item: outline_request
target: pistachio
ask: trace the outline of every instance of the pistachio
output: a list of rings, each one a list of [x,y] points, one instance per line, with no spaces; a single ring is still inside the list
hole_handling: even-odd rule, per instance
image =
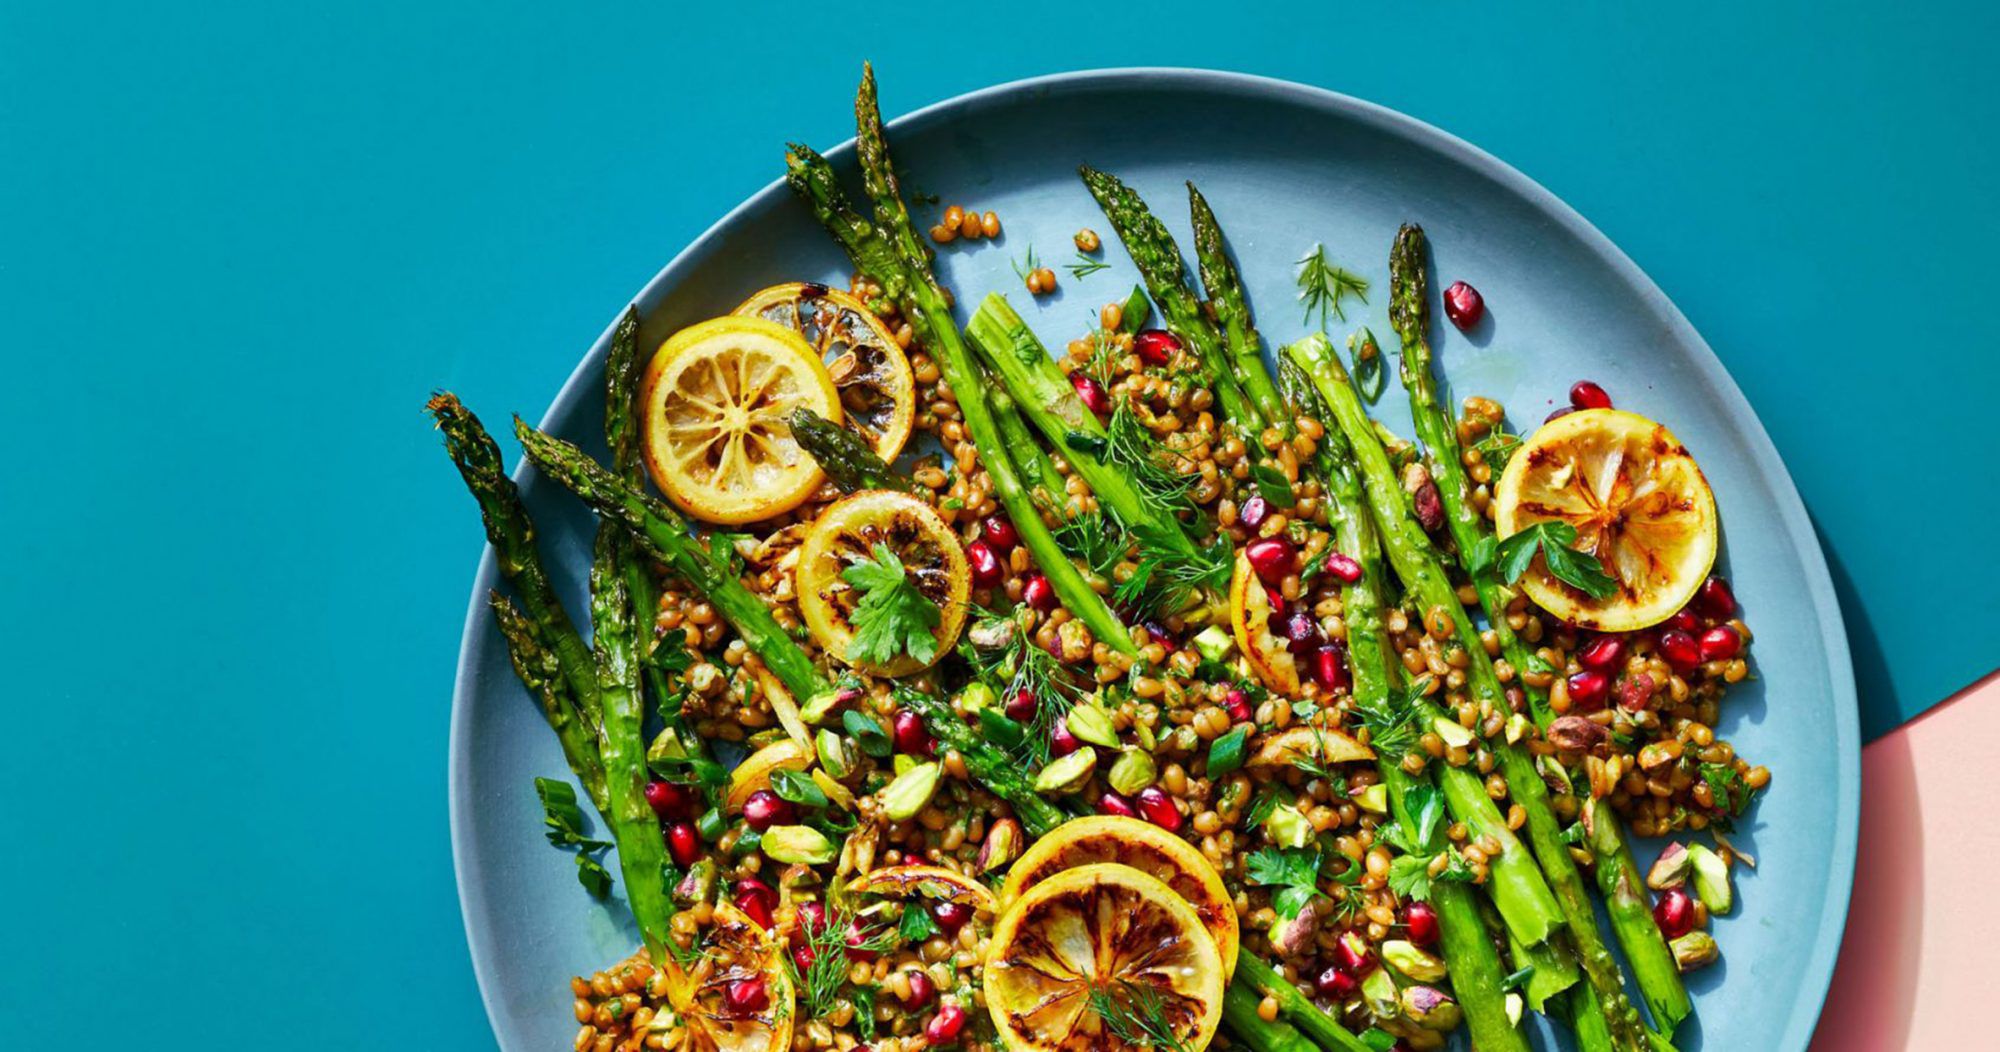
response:
[[[1414,985],[1403,989],[1399,997],[1404,1016],[1417,1025],[1429,1030],[1443,1032],[1455,1029],[1462,1020],[1462,1010],[1452,998],[1432,986]]]
[[[1531,724],[1528,718],[1523,713],[1512,713],[1505,722],[1505,740],[1510,744],[1516,744],[1525,736]]]
[[[762,833],[761,848],[766,857],[776,862],[815,865],[833,861],[837,851],[825,835],[810,827],[799,825],[772,826]]]
[[[1020,854],[1024,837],[1022,828],[1014,818],[1006,818],[996,822],[989,830],[978,855],[978,865],[981,873],[991,873],[1007,866]]]
[[[1271,943],[1281,957],[1298,957],[1312,949],[1316,943],[1319,914],[1319,899],[1315,898],[1307,901],[1293,917],[1280,917],[1273,925],[1268,934]]]
[[[1362,980],[1361,989],[1363,997],[1372,1012],[1378,1017],[1387,1018],[1395,1017],[1399,1010],[1396,984],[1385,969],[1371,968]]]
[[[1141,749],[1129,748],[1122,751],[1108,773],[1108,779],[1112,788],[1121,794],[1132,795],[1153,784],[1157,776],[1157,767],[1151,755]]]
[[[1095,751],[1091,749],[1080,749],[1051,762],[1035,776],[1033,787],[1037,792],[1051,794],[1065,793],[1081,787],[1094,772],[1096,761]]]
[[[1668,844],[1649,869],[1645,879],[1647,886],[1656,891],[1679,886],[1685,883],[1692,865],[1692,857],[1687,849],[1677,841]]]
[[[1546,737],[1556,748],[1572,751],[1589,751],[1609,740],[1608,730],[1586,717],[1570,715],[1557,718],[1547,729]]]
[[[1386,963],[1397,971],[1411,979],[1421,982],[1440,982],[1447,976],[1447,967],[1444,961],[1420,948],[1408,940],[1387,940],[1380,945],[1381,955]]]
[[[1535,768],[1554,796],[1574,796],[1574,788],[1568,771],[1555,756],[1546,754],[1535,757]]]
[[[1386,784],[1378,782],[1367,787],[1351,796],[1357,807],[1375,814],[1384,814],[1388,812],[1387,789]]]
[[[1093,702],[1084,702],[1071,707],[1066,719],[1066,725],[1071,733],[1084,742],[1109,748],[1117,748],[1120,744],[1116,729],[1108,712]]]
[[[975,680],[962,689],[956,699],[956,707],[962,712],[969,715],[975,714],[982,710],[994,707],[998,701],[997,695],[993,688],[984,682]]]
[[[836,779],[843,779],[853,772],[854,766],[853,748],[840,735],[829,729],[819,729],[814,738],[815,751],[821,766],[828,775]]]
[[[702,858],[692,865],[675,888],[675,897],[683,903],[706,902],[711,898],[718,879],[717,864],[710,858]]]
[[[1457,748],[1469,748],[1475,740],[1472,732],[1455,721],[1443,717],[1439,717],[1433,720],[1432,728],[1447,746]]]
[[[1687,850],[1691,865],[1696,895],[1712,915],[1725,915],[1733,908],[1733,894],[1728,864],[1721,856],[1700,844],[1691,844]]]
[[[1207,661],[1225,662],[1236,647],[1233,636],[1224,626],[1212,624],[1205,628],[1194,637],[1193,641],[1196,648]]]
[[[1267,836],[1277,845],[1288,848],[1302,848],[1311,842],[1315,832],[1311,823],[1295,805],[1281,805],[1274,808],[1264,823]]]
[[[1719,948],[1713,937],[1704,931],[1696,930],[1687,933],[1671,941],[1670,946],[1680,973],[1687,973],[1708,965],[1719,959]]]
[[[1012,618],[979,619],[967,631],[967,638],[975,647],[985,650],[995,650],[1007,647],[1012,641],[1018,629]]]
[[[835,688],[821,691],[811,696],[801,710],[800,716],[806,723],[816,725],[825,721],[837,706],[847,699],[848,692]]]
[[[939,784],[941,773],[941,766],[933,761],[917,765],[900,774],[879,792],[878,798],[887,816],[894,821],[903,821],[914,817],[928,805]]]

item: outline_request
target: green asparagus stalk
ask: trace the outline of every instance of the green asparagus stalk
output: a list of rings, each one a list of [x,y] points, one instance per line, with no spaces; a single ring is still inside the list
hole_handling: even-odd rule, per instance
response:
[[[1584,819],[1586,838],[1596,858],[1595,880],[1642,994],[1646,999],[1656,1027],[1670,1038],[1692,1009],[1673,954],[1658,932],[1644,888],[1643,877],[1614,813],[1598,799],[1585,804]],[[1656,936],[1650,939],[1634,937],[1642,925]]]
[[[1372,513],[1392,563],[1410,593],[1427,609],[1440,610],[1452,620],[1456,637],[1469,656],[1468,680],[1474,698],[1493,712],[1506,712],[1509,705],[1476,629],[1460,603],[1434,548],[1409,510],[1387,456],[1345,370],[1328,341],[1319,336],[1291,345],[1287,353],[1311,376],[1356,452]],[[1547,790],[1526,751],[1500,740],[1490,743],[1513,798],[1526,811],[1529,844],[1559,904],[1585,975],[1596,992],[1620,1048],[1646,1049],[1644,1029],[1624,992],[1621,973],[1597,931],[1594,912],[1549,800]]]
[[[831,480],[846,493],[875,489],[893,490],[907,493],[915,491],[913,483],[884,462],[859,434],[827,420],[809,409],[801,408],[788,415],[787,421],[794,439],[811,455]]]
[[[1234,375],[1224,338],[1206,315],[1188,283],[1185,262],[1170,233],[1136,193],[1114,176],[1085,165],[1079,169],[1084,182],[1100,205],[1139,270],[1153,301],[1158,305],[1165,327],[1191,349],[1203,366],[1225,418],[1255,436],[1268,424]]]
[[[1008,754],[982,737],[954,711],[949,701],[939,695],[913,690],[904,690],[896,693],[900,704],[918,715],[935,737],[947,747],[958,751],[965,761],[968,774],[1011,806],[1023,829],[1033,838],[1045,835],[1070,817],[1032,788],[1033,772],[1026,770]]]
[[[1156,538],[1182,555],[1194,556],[1197,548],[1168,509],[1146,499],[1125,469],[1102,458],[1073,437],[1103,438],[1106,429],[1084,405],[1066,376],[1003,295],[994,292],[986,297],[966,328],[970,341],[1023,413],[1065,458],[1106,508],[1127,528]]]
[[[1262,996],[1245,983],[1232,982],[1225,987],[1223,1007],[1223,1023],[1253,1052],[1321,1052],[1320,1047],[1309,1040],[1294,1027],[1282,1021],[1265,1021],[1258,1014]]]
[[[577,716],[558,657],[542,643],[534,625],[514,602],[495,590],[489,592],[489,603],[508,648],[510,659],[518,678],[540,702],[547,722],[556,734],[564,752],[566,760],[600,814],[608,812],[609,806],[596,729],[587,725]]]
[[[1216,323],[1222,327],[1235,378],[1267,423],[1289,433],[1291,417],[1263,359],[1260,339],[1252,321],[1241,279],[1228,255],[1227,244],[1218,222],[1202,193],[1189,181],[1188,188],[1196,254],[1202,282]]]
[[[569,619],[540,558],[533,525],[514,485],[503,469],[500,449],[476,417],[450,392],[440,392],[429,401],[428,408],[445,438],[447,450],[479,506],[488,539],[495,549],[500,572],[513,589],[540,644],[555,657],[576,716],[594,729],[597,722],[598,693],[590,649]]]
[[[1406,224],[1400,230],[1391,255],[1391,321],[1401,344],[1401,378],[1408,392],[1415,430],[1428,455],[1428,468],[1441,496],[1446,523],[1504,657],[1519,671],[1542,663],[1508,625],[1506,607],[1513,594],[1492,564],[1474,568],[1468,556],[1492,530],[1486,519],[1472,506],[1461,444],[1450,411],[1439,398],[1428,337],[1431,317],[1428,290],[1429,247],[1422,228]],[[1637,914],[1611,910],[1612,926],[1634,970],[1656,1025],[1670,1034],[1691,1011],[1691,1002],[1662,935],[1644,909]],[[1600,885],[1631,855],[1616,816],[1605,809],[1590,842],[1597,853]],[[1520,685],[1537,726],[1545,730],[1553,718],[1543,692],[1524,682]]]
[[[1327,1052],[1369,1052],[1369,1047],[1331,1016],[1303,995],[1272,966],[1251,954],[1241,953],[1228,989],[1241,999],[1245,988],[1257,998],[1253,1005],[1268,995],[1276,1001],[1280,1017],[1306,1035]]]
[[[1022,484],[981,385],[981,372],[952,319],[946,293],[929,269],[928,256],[900,197],[880,121],[872,69],[866,69],[857,99],[858,149],[865,183],[875,207],[875,222],[867,221],[849,205],[827,162],[802,144],[790,147],[787,179],[860,270],[895,300],[925,347],[931,351],[958,402],[968,432],[994,482],[994,492],[1063,605],[1101,641],[1125,653],[1138,652],[1122,624],[1060,548]]]
[[[604,518],[621,523],[645,549],[706,598],[731,625],[747,646],[797,699],[810,699],[830,686],[803,649],[778,625],[765,605],[736,578],[717,565],[678,514],[637,487],[621,479],[572,444],[543,433],[517,418],[515,430],[528,457],[546,474],[576,494]]]
[[[1060,473],[1046,450],[1040,445],[1017,403],[1004,391],[993,391],[991,401],[992,409],[997,427],[1009,453],[1013,455],[1015,467],[1023,485],[1028,491],[1036,506],[1052,516],[1063,516],[1065,487]]]
[[[616,843],[628,901],[653,961],[666,961],[674,909],[664,877],[667,854],[660,822],[645,797],[646,771],[644,730],[645,708],[634,651],[636,627],[624,572],[631,548],[622,526],[607,520],[598,531],[590,579],[595,663],[603,715],[600,743],[609,808],[604,813]]]

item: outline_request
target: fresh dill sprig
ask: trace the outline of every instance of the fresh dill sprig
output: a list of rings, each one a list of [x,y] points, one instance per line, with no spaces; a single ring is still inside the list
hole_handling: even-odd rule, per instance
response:
[[[1095,575],[1110,581],[1117,564],[1125,559],[1132,546],[1132,538],[1122,525],[1099,508],[1093,508],[1068,518],[1053,531],[1058,545],[1082,563]]]
[[[1156,989],[1126,980],[1116,980],[1117,994],[1105,986],[1093,986],[1086,997],[1089,1010],[1096,1015],[1110,1034],[1128,1047],[1148,1047],[1165,1052],[1191,1052],[1185,1040],[1167,1019],[1165,999]]]
[[[1120,398],[1106,424],[1104,461],[1125,468],[1146,500],[1173,510],[1184,509],[1198,477],[1193,460],[1162,446],[1131,407],[1130,400]]]
[[[1219,534],[1213,543],[1189,556],[1148,531],[1140,531],[1136,537],[1138,561],[1132,574],[1114,589],[1113,600],[1129,608],[1139,620],[1183,610],[1197,589],[1220,591],[1227,589],[1235,554],[1227,536]]]
[[[1026,249],[1023,260],[1009,262],[1018,278],[1025,282],[1029,276],[1041,268],[1041,264],[1031,243]]]
[[[1316,312],[1319,317],[1318,327],[1323,330],[1327,327],[1329,315],[1344,321],[1345,317],[1341,302],[1346,295],[1353,295],[1365,304],[1368,282],[1357,274],[1328,261],[1323,243],[1316,243],[1312,250],[1299,260],[1296,282],[1300,290],[1298,299],[1304,306],[1304,322],[1310,325]]]
[[[1419,737],[1418,718],[1421,701],[1430,684],[1430,677],[1423,676],[1403,688],[1391,687],[1380,702],[1365,702],[1357,697],[1354,702],[1354,711],[1361,726],[1370,732],[1370,745],[1378,752],[1390,755],[1402,755],[1415,746]]]
[[[855,918],[852,910],[836,905],[829,905],[824,923],[815,928],[802,926],[801,931],[811,952],[810,964],[801,976],[791,955],[786,955],[787,967],[793,972],[794,984],[803,994],[801,1007],[805,1019],[820,1018],[832,1012],[852,967],[850,948],[880,953],[895,948],[900,938],[895,928],[877,932],[857,947],[849,947],[847,937]]]
[[[1049,761],[1048,749],[1055,721],[1065,715],[1083,691],[1054,655],[1035,643],[1031,635],[1014,622],[1007,634],[1007,643],[990,651],[974,651],[978,674],[991,683],[1000,685],[1003,698],[1012,698],[1025,690],[1037,700],[1036,715],[1025,729],[1016,757],[1038,769]],[[1005,614],[988,616],[978,627],[980,636],[992,636],[998,622],[1008,620]]]
[[[1109,268],[1110,264],[1104,261],[1091,259],[1079,253],[1076,262],[1064,266],[1069,271],[1075,279],[1081,279],[1102,270]]]
[[[1115,366],[1125,353],[1113,338],[1114,334],[1096,325],[1094,320],[1084,339],[1087,345],[1087,352],[1081,370],[1108,389],[1113,383]]]

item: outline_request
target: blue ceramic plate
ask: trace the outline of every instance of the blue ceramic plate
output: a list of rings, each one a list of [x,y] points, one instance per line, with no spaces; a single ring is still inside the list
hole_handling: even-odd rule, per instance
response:
[[[1317,242],[1371,281],[1375,294],[1347,314],[1386,335],[1386,256],[1399,222],[1418,221],[1430,231],[1440,277],[1471,281],[1484,294],[1491,318],[1468,336],[1440,324],[1437,353],[1455,388],[1499,398],[1523,426],[1536,423],[1579,377],[1599,381],[1621,406],[1668,423],[1702,462],[1721,505],[1726,571],[1756,633],[1757,679],[1731,692],[1720,730],[1776,775],[1739,841],[1761,864],[1740,874],[1739,910],[1715,924],[1725,960],[1692,978],[1699,1021],[1684,1032],[1683,1049],[1804,1049],[1815,1026],[1840,940],[1854,865],[1859,774],[1855,692],[1841,618],[1820,550],[1792,481],[1755,414],[1707,345],[1653,283],[1584,219],[1522,174],[1450,135],[1383,108],[1318,89],[1238,75],[1182,70],[1119,70],[1024,80],[931,106],[890,125],[907,184],[1000,212],[1006,237],[940,252],[939,270],[963,303],[1005,289],[1048,344],[1060,347],[1137,277],[1118,247],[1105,249],[1112,268],[1076,281],[1064,273],[1060,295],[1031,299],[1009,265],[1033,244],[1051,267],[1069,259],[1075,229],[1109,230],[1075,173],[1080,161],[1114,171],[1140,190],[1187,245],[1184,179],[1200,184],[1230,235],[1266,339],[1282,344],[1305,332],[1293,282],[1294,262]],[[556,743],[510,670],[482,597],[498,581],[490,550],[479,568],[455,689],[449,796],[458,881],[474,966],[499,1043],[507,1050],[567,1048],[574,1032],[565,980],[626,955],[637,942],[627,914],[594,906],[578,889],[569,857],[545,845],[531,778],[566,771]],[[846,261],[782,184],[773,183],[721,220],[637,293],[648,347],[684,324],[728,311],[750,291],[784,280],[846,281]],[[576,500],[524,471],[525,497],[543,525],[543,544],[578,611],[592,525]],[[543,426],[601,450],[600,380],[608,329],[554,402]],[[1392,380],[1378,410],[1388,425],[1409,434],[1403,396]],[[852,144],[829,153],[845,167]]]

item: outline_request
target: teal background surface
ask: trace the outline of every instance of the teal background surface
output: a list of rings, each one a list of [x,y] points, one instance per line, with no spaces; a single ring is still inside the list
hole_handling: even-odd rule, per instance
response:
[[[1040,5],[841,9],[484,3],[176,6],[12,1],[0,9],[0,403],[11,436],[0,535],[8,559],[0,622],[11,671],[0,751],[12,798],[0,816],[0,1047],[42,1047],[113,1030],[171,1049],[257,1035],[299,1048],[490,1048],[454,899],[444,809],[446,703],[480,530],[419,409],[427,391],[450,386],[483,412],[538,414],[602,326],[675,250],[780,171],[783,140],[833,144],[852,132],[846,101],[864,56],[876,60],[892,114],[998,81],[1058,70],[1136,64],[1222,67],[1318,84],[1397,108],[1489,149],[1566,199],[1644,267],[1705,335],[1759,411],[1815,516],[1843,596],[1869,734],[1880,734],[2000,662],[2000,510],[1987,438],[2000,332],[1990,253],[2000,238],[2000,72],[1988,54],[2000,17],[1990,5],[1794,5],[1621,14],[1573,5],[1405,10],[1308,5]]]

